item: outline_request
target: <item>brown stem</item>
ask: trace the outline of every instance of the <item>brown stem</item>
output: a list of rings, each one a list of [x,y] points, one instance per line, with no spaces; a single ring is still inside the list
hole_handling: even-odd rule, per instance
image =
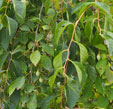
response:
[[[87,9],[90,7],[86,8],[83,12],[79,18],[76,22],[74,26],[73,33],[72,33],[72,37],[70,42],[68,48],[67,48],[67,58],[66,58],[66,61],[64,65],[64,71],[63,71],[63,74],[66,74],[67,73],[67,65],[68,65],[68,61],[69,61],[69,52],[70,52],[70,48],[74,38],[75,32],[76,31],[76,28],[78,24],[79,23],[83,15],[83,16]],[[66,76],[64,80],[64,86],[66,84]],[[64,89],[61,90],[62,96],[63,96],[63,91],[64,91]],[[62,102],[61,102],[61,105],[60,106],[62,107],[63,104],[62,104]],[[63,99],[63,97],[62,98]],[[63,101],[63,100],[62,101]]]
[[[4,88],[2,100],[2,104],[4,102],[5,94],[5,90],[7,85],[8,77],[9,69],[13,58],[12,53],[12,52],[14,49],[15,44],[16,42],[16,38],[19,31],[19,27],[18,27],[17,31],[14,37],[14,41],[11,52],[10,51],[11,56],[6,70],[6,78]]]

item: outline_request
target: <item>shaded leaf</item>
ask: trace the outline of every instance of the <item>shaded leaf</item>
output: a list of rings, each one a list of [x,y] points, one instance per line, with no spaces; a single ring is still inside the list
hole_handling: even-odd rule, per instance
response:
[[[11,36],[13,38],[16,32],[18,27],[18,23],[13,19],[7,16],[8,24],[9,36]]]

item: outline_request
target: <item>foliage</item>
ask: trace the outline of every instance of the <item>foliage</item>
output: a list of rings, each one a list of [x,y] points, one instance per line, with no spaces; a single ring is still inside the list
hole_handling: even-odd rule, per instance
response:
[[[62,109],[67,107],[71,109],[75,107],[84,108],[103,108],[112,109],[113,105],[113,22],[112,16],[113,14],[113,0],[57,0],[0,0],[0,106],[6,109],[51,109],[49,108]]]

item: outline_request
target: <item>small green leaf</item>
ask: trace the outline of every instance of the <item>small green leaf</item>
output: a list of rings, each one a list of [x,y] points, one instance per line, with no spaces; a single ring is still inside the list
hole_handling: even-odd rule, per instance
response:
[[[35,51],[30,55],[30,59],[32,63],[36,66],[39,62],[41,58],[41,55],[39,51],[37,50]]]
[[[80,62],[82,63],[86,62],[86,61],[88,58],[88,51],[84,45],[76,41],[73,41],[78,44],[80,48]]]
[[[0,32],[0,42],[3,48],[7,51],[9,45],[10,37],[8,33],[8,30],[6,29],[2,29]]]
[[[79,62],[75,61],[71,61],[74,66],[75,66],[78,76],[79,82],[82,84],[84,84],[85,80],[86,82],[87,74],[83,65]]]
[[[109,103],[108,99],[106,99],[108,98],[103,96],[101,95],[100,95],[97,101],[97,106],[100,108],[107,108],[107,107]]]
[[[85,25],[85,31],[84,29],[86,37],[88,38],[91,43],[92,39],[92,35],[94,23],[94,16],[89,16]]]
[[[12,82],[8,89],[9,96],[12,95],[12,94],[16,88],[18,90],[24,85],[25,81],[25,77],[19,77],[14,81]]]
[[[48,56],[44,55],[41,57],[41,63],[44,68],[49,71],[53,70],[52,69],[52,64],[51,60]]]
[[[24,85],[25,81],[25,77],[23,76],[24,77],[19,77],[15,80],[14,85],[17,90],[18,90]]]
[[[54,58],[53,63],[54,68],[57,69],[62,67],[62,55],[63,51],[61,52]]]
[[[50,107],[48,107],[53,99],[55,98],[55,97],[54,93],[53,95],[45,97],[42,101],[41,104],[41,109],[48,109]]]
[[[11,36],[13,38],[16,32],[18,27],[18,23],[13,19],[7,16],[8,24],[9,36]]]
[[[3,1],[4,0],[1,0],[0,3],[0,8],[1,8]]]
[[[0,55],[0,68],[1,70],[7,58],[8,54],[9,53],[4,53],[6,54]]]
[[[56,77],[58,73],[62,68],[58,68],[60,69],[57,69],[51,77],[49,77],[49,84],[51,88],[53,87]]]
[[[113,83],[113,72],[109,67],[108,65],[105,72],[105,77],[106,77],[108,82],[107,85],[109,85]]]
[[[49,55],[54,56],[54,49],[48,45],[46,44],[44,44],[43,47],[44,51],[49,54]]]
[[[107,64],[107,60],[105,59],[101,59],[103,60],[98,61],[96,65],[96,68],[98,72],[100,75],[101,76],[105,71]]]
[[[20,23],[23,23],[24,20],[26,15],[26,1],[12,0],[15,13],[17,21]]]
[[[34,86],[30,84],[26,84],[24,89],[26,93],[31,93],[34,89],[35,87]]]
[[[31,95],[27,103],[27,107],[30,109],[37,109],[38,104],[37,103],[37,98],[36,94],[32,94],[34,95]]]
[[[57,24],[55,31],[55,41],[58,46],[58,44],[59,40],[63,32],[66,28],[68,25],[73,24],[71,22],[63,20],[62,22],[61,20],[61,22]]]

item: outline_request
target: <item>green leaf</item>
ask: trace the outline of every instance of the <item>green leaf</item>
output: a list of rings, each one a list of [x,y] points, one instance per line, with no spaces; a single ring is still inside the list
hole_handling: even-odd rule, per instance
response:
[[[104,12],[105,15],[106,13],[109,17],[110,19],[112,16],[110,12],[110,8],[109,5],[105,4],[106,3],[96,2],[82,2],[84,3],[79,3],[78,5],[73,8],[72,13],[73,15],[75,13],[82,8],[84,8],[84,11],[88,6],[89,5],[95,6]]]
[[[54,49],[48,45],[46,44],[44,44],[43,47],[44,51],[48,54],[52,56],[54,56]]]
[[[8,30],[6,29],[2,29],[0,32],[0,42],[3,48],[7,51],[9,45],[10,37],[8,33]]]
[[[74,66],[75,66],[78,76],[79,82],[82,84],[84,84],[85,80],[86,82],[87,74],[83,65],[79,62],[75,61],[71,61]]]
[[[45,13],[47,13],[49,8],[50,6],[51,8],[52,4],[51,0],[45,0],[44,7],[45,5]]]
[[[11,36],[13,38],[16,32],[18,27],[18,23],[13,19],[7,16],[8,24],[9,36]]]
[[[30,58],[31,62],[36,66],[39,62],[41,58],[41,55],[39,51],[38,50],[34,51],[32,54],[31,52]]]
[[[88,8],[86,7],[92,3],[90,2],[83,2],[78,4],[73,8],[72,13],[73,14],[77,12],[77,11],[84,7],[84,8]]]
[[[52,69],[52,64],[51,60],[48,56],[44,55],[41,57],[41,63],[44,68],[45,69],[49,71],[53,70]]]
[[[108,99],[106,98],[108,97],[105,97],[101,95],[101,97],[100,95],[97,101],[97,106],[100,108],[107,108],[107,107],[109,103]]]
[[[108,65],[105,72],[105,77],[106,77],[108,82],[107,85],[109,85],[113,83],[113,72],[109,67]]]
[[[91,43],[92,40],[92,35],[94,23],[95,18],[94,20],[94,16],[89,16],[85,25],[85,31],[84,29],[86,37],[88,38]]]
[[[88,51],[84,45],[76,41],[74,41],[75,43],[79,45],[80,51],[80,62],[82,63],[86,62],[86,61],[88,58]]]
[[[58,44],[59,40],[63,32],[66,28],[68,25],[73,24],[71,22],[63,20],[62,22],[61,20],[61,22],[57,24],[55,31],[55,41],[58,46]]]
[[[74,80],[68,77],[67,80],[67,84],[65,86],[66,93],[66,97],[67,103],[69,107],[69,109],[73,109],[73,108],[76,104],[76,103],[78,100],[80,95],[79,84]]]
[[[52,88],[54,84],[56,77],[58,73],[62,68],[58,68],[60,69],[57,69],[51,77],[49,77],[49,86]]]
[[[0,3],[0,8],[1,8],[3,1],[4,0],[1,0]]]
[[[25,52],[25,47],[23,46],[18,45],[12,52],[12,54],[15,54],[19,52],[23,52],[21,53]]]
[[[0,56],[0,68],[1,70],[7,58],[8,54],[9,53],[5,53],[1,55]]]
[[[31,95],[27,103],[27,107],[30,109],[37,109],[38,104],[37,103],[37,98],[36,94],[32,94],[34,95]]]
[[[13,95],[12,94],[15,90],[16,88],[18,90],[24,85],[25,81],[25,77],[19,77],[14,81],[12,82],[8,89],[9,96]]]
[[[25,1],[13,0],[12,0],[15,13],[17,21],[20,23],[23,23],[24,20],[26,15],[26,2]]]
[[[25,77],[23,76],[24,77],[19,77],[15,80],[14,85],[17,90],[18,90],[24,85],[25,81]]]
[[[99,93],[104,94],[105,90],[105,85],[101,78],[100,77],[100,76],[96,78],[95,85],[96,89]]]
[[[63,51],[62,51],[56,56],[55,57],[53,61],[53,65],[55,69],[61,68],[62,66],[62,57]]]
[[[34,86],[30,84],[26,84],[24,89],[26,93],[31,93],[34,89],[35,87]]]
[[[41,109],[48,109],[51,102],[55,97],[54,93],[53,95],[45,97],[42,101],[41,104]]]
[[[107,66],[107,60],[105,59],[101,59],[103,60],[98,61],[96,65],[96,68],[97,70],[100,75],[100,76],[104,73]]]

